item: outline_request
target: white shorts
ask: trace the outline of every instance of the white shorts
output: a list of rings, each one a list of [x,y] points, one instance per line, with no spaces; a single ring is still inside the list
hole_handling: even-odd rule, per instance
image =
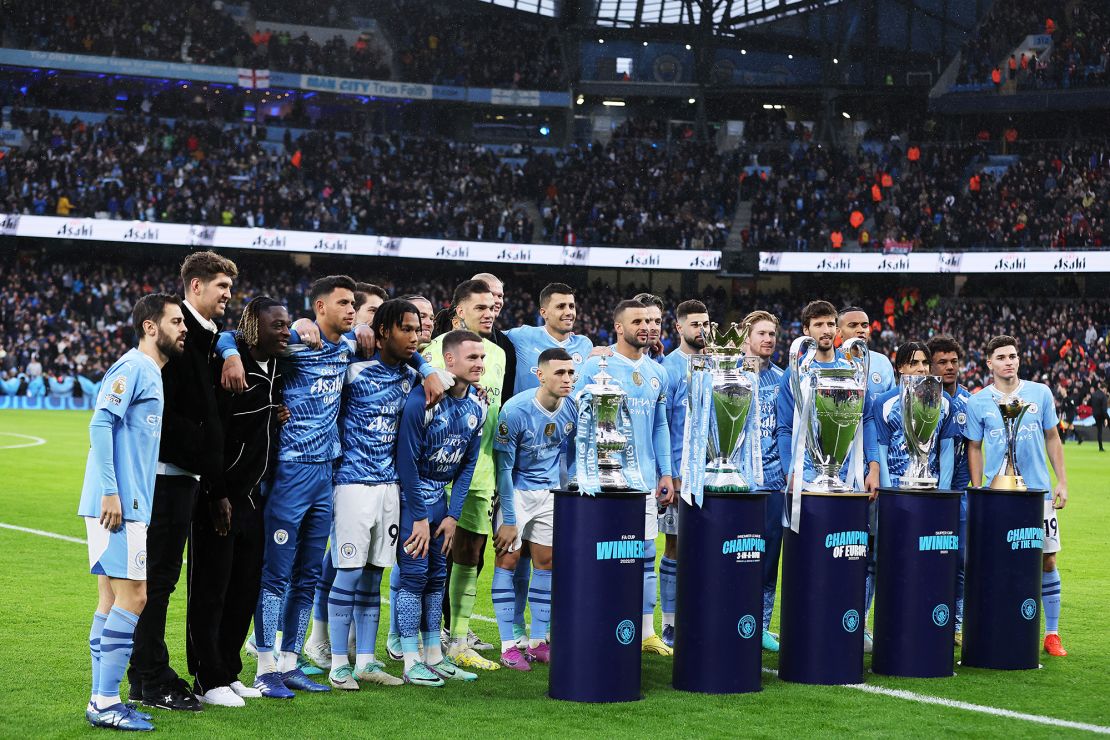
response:
[[[1044,541],[1043,554],[1049,554],[1058,553],[1061,549],[1061,543],[1057,510],[1053,508],[1053,504],[1052,500],[1044,500],[1044,516],[1043,520],[1044,530]]]
[[[395,560],[400,516],[399,485],[394,483],[381,485],[345,484],[336,486],[333,493],[333,512],[331,532],[332,562],[336,568],[362,568],[368,564],[383,568],[393,567]]]
[[[658,502],[653,492],[649,491],[649,495],[646,497],[645,506],[645,542],[654,542],[659,533],[659,523]]]
[[[543,546],[552,547],[553,538],[554,497],[550,489],[529,490],[514,490],[514,509],[516,516],[517,536],[510,550],[514,552],[520,549],[524,541]],[[495,508],[494,525],[494,532],[503,524],[503,510],[499,503]]]
[[[679,523],[679,501],[677,496],[675,502],[665,508],[662,514],[658,515],[658,529],[662,534],[677,536]]]
[[[113,533],[102,526],[98,518],[85,517],[90,570],[93,575],[104,575],[111,578],[146,581],[146,546],[148,525],[143,522],[125,520],[122,527]]]

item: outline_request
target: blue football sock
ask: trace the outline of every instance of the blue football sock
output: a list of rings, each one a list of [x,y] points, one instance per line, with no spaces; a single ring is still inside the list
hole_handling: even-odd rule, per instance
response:
[[[338,569],[328,596],[329,615],[328,630],[331,647],[333,666],[342,665],[348,662],[347,654],[350,628],[352,619],[355,593],[363,569]]]
[[[657,578],[655,568],[656,546],[654,541],[645,541],[645,545],[643,561],[643,614],[654,614],[657,592]]]
[[[513,628],[515,611],[514,572],[497,566],[494,571],[491,590],[494,613],[496,618],[500,638],[503,643],[514,640]]]
[[[100,644],[100,673],[98,683],[98,695],[103,698],[105,706],[99,706],[100,710],[119,702],[119,688],[133,650],[133,635],[139,616],[117,606],[113,606],[103,626]]]
[[[531,608],[532,618],[530,636],[531,640],[545,640],[549,629],[551,609],[551,589],[552,571],[535,568],[532,573],[532,581],[528,596],[528,602]]]
[[[434,591],[426,592],[423,597],[422,631],[436,636],[437,644],[440,637],[440,628],[442,621],[442,604],[444,596],[444,592],[441,588]]]
[[[397,602],[400,589],[400,568],[396,566],[391,569],[390,582],[389,580],[390,590],[389,629],[389,635],[398,635],[400,634],[397,622]]]
[[[328,605],[328,596],[337,571],[332,562],[330,547],[325,553],[323,558],[321,575],[316,585],[313,603],[313,619],[326,624],[329,618]]]
[[[765,585],[763,591],[763,630],[769,630],[771,620],[776,596],[776,587],[773,583],[772,585]]]
[[[514,626],[520,628],[523,632],[525,625],[525,608],[527,603],[529,588],[529,584],[532,568],[532,561],[527,555],[522,553],[513,574],[514,605],[515,609],[513,621]]]
[[[383,572],[381,568],[368,565],[362,571],[354,597],[353,616],[356,632],[356,651],[359,656],[374,655],[380,616],[380,585]]]
[[[1058,628],[1061,609],[1061,581],[1058,571],[1055,567],[1052,571],[1042,572],[1042,603],[1044,611],[1046,632],[1057,632]]]
[[[677,561],[665,556],[660,560],[659,571],[660,598],[662,613],[667,614],[674,614],[676,605],[677,575]]]
[[[416,652],[420,643],[420,630],[422,606],[421,601],[421,595],[402,589],[398,591],[397,608],[398,628],[402,643],[403,651],[408,652]]]
[[[95,705],[95,700],[98,695],[101,658],[101,643],[103,630],[109,615],[94,612],[89,639],[89,643],[91,656],[92,678],[91,696],[90,701]]]

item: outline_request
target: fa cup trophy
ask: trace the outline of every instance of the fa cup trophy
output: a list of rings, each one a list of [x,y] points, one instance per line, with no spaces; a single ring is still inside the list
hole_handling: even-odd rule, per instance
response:
[[[839,478],[839,471],[851,452],[862,420],[867,390],[869,356],[866,343],[857,337],[843,343],[841,351],[848,366],[818,367],[813,363],[818,345],[812,337],[804,336],[794,340],[790,349],[789,358],[796,411],[803,426],[804,443],[817,472],[815,479],[805,487],[808,491],[826,493],[851,492],[853,488]]]
[[[903,375],[900,380],[899,394],[902,411],[902,426],[909,458],[906,474],[900,478],[900,487],[911,489],[933,489],[937,487],[938,479],[930,474],[929,458],[936,444],[943,400],[942,380],[937,376],[913,376]]]
[[[990,488],[1001,490],[1026,490],[1027,487],[1016,464],[1016,447],[1017,435],[1021,425],[1021,421],[1031,404],[1014,394],[997,399],[997,404],[1004,423],[1006,446],[1006,451],[998,473],[990,483]]]
[[[578,484],[585,493],[592,494],[608,490],[643,490],[644,483],[636,464],[633,445],[631,418],[627,403],[627,394],[606,371],[607,361],[602,357],[599,371],[594,378],[579,394],[579,434],[576,445]]]

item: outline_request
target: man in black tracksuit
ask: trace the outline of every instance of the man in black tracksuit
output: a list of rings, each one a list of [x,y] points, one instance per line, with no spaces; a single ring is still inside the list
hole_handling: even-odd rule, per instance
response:
[[[170,668],[165,633],[168,604],[180,576],[182,558],[201,478],[222,472],[223,438],[215,396],[213,376],[218,360],[215,345],[219,328],[213,320],[224,315],[237,269],[233,261],[212,252],[196,252],[185,259],[181,269],[185,298],[182,308],[187,330],[184,354],[171,359],[162,369],[165,402],[156,482],[147,539],[147,604],[136,626],[133,651],[128,672],[131,699],[141,700],[144,705],[166,709],[199,711],[202,707],[186,683]]]
[[[224,706],[243,706],[243,699],[261,696],[259,691],[240,683],[241,648],[255,610],[260,586],[265,537],[263,524],[261,488],[270,471],[276,446],[282,397],[282,382],[277,359],[289,345],[289,317],[284,306],[267,297],[258,297],[247,305],[236,339],[247,382],[246,391],[238,394],[221,389],[216,375],[216,395],[224,436],[224,471],[201,482],[208,494],[197,501],[189,543],[187,638],[188,666],[195,678],[194,691],[202,702]]]

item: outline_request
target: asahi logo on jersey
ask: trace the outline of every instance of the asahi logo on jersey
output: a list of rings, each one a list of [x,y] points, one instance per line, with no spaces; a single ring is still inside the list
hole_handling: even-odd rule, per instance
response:
[[[338,377],[334,378],[319,378],[314,382],[310,388],[310,392],[315,395],[324,394],[338,394],[342,389],[342,378]]]

